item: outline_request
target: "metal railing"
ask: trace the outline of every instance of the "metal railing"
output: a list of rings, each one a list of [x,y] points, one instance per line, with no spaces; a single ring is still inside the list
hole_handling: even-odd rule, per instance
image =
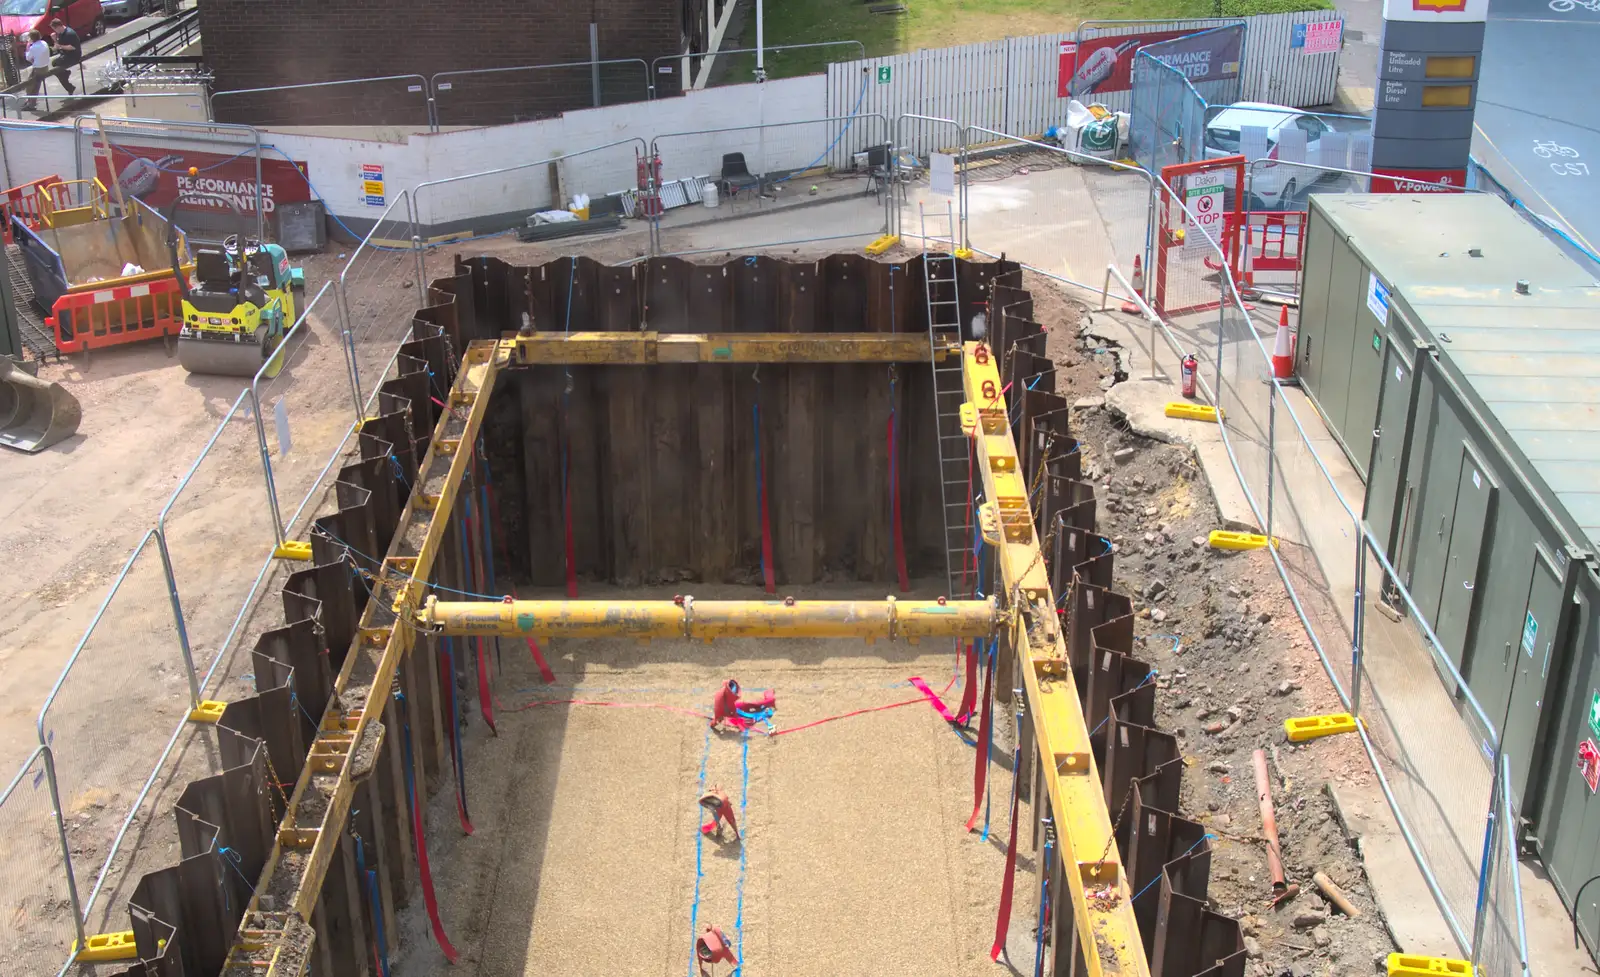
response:
[[[663,70],[662,64],[675,61],[681,62],[684,66],[678,89],[679,93],[704,87],[694,82],[687,76],[694,66],[690,62],[704,62],[708,59],[719,59],[725,56],[755,54],[759,49],[753,48],[739,49],[720,49],[713,53],[663,55],[655,58],[650,64],[649,73],[651,98],[660,97],[656,80],[662,75],[673,73],[671,67]],[[857,50],[857,59],[865,59],[867,55],[865,44],[857,40],[844,40],[768,46],[759,50],[765,56],[781,58],[788,52],[847,46],[854,46]]]
[[[427,78],[419,74],[397,74],[363,78],[217,91],[209,97],[212,108],[228,109],[247,97],[297,93],[312,96],[308,99],[293,98],[278,112],[255,113],[251,125],[291,125],[350,124],[353,118],[360,118],[363,124],[383,125],[398,124],[420,125],[437,132],[433,92]],[[382,103],[365,117],[351,115],[356,107],[372,108],[377,99],[394,99],[393,104]],[[391,111],[396,105],[404,116],[407,109],[415,109],[415,116],[403,119],[395,117]]]

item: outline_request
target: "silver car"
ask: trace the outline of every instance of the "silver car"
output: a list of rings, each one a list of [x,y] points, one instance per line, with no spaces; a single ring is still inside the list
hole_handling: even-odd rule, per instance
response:
[[[124,21],[145,15],[160,7],[159,0],[102,0],[104,15],[109,19],[115,19]]]

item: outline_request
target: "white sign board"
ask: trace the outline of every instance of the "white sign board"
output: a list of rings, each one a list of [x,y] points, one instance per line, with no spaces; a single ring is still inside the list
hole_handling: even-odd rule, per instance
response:
[[[1386,20],[1437,23],[1486,22],[1489,0],[1384,0],[1383,15]]]
[[[1224,205],[1225,186],[1221,183],[1207,183],[1199,186],[1186,187],[1185,200],[1188,211],[1185,220],[1185,250],[1209,250],[1213,241],[1220,248],[1225,230]],[[1206,240],[1207,233],[1212,241]]]
[[[955,159],[952,155],[934,152],[930,158],[930,192],[953,197],[955,190]]]
[[[1366,302],[1368,308],[1380,323],[1386,323],[1388,315],[1390,290],[1378,278],[1375,273],[1369,272],[1369,281]]]

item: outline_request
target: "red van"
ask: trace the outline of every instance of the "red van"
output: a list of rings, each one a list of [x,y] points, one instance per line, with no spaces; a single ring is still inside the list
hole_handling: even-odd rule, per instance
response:
[[[51,35],[49,25],[52,20],[58,18],[75,30],[84,42],[105,32],[105,17],[100,0],[0,0],[0,32],[17,35],[19,39],[35,29],[48,41]]]

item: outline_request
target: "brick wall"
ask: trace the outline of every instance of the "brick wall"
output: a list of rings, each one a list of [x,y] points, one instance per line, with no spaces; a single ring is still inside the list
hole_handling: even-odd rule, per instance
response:
[[[203,51],[215,78],[215,92],[356,78],[585,61],[590,58],[589,23],[598,23],[600,59],[640,58],[645,61],[682,51],[687,26],[695,23],[705,0],[204,0],[199,4]],[[283,93],[221,97],[214,105],[217,121],[286,125],[420,125],[426,122],[425,98],[412,79]],[[441,125],[482,125],[545,117],[594,104],[590,67],[457,78],[438,97]],[[645,71],[635,64],[602,66],[601,92],[604,105],[645,98]]]

